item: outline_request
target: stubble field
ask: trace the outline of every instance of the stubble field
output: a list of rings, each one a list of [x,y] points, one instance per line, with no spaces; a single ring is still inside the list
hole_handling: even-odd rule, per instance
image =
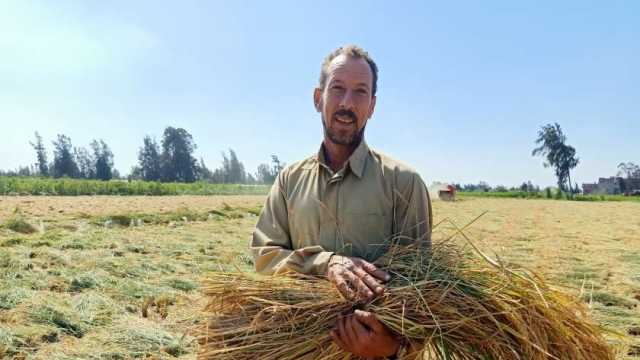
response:
[[[0,197],[0,258],[0,358],[37,359],[71,359],[194,358],[197,347],[189,330],[202,320],[198,313],[206,301],[198,292],[199,281],[210,271],[240,268],[251,272],[252,261],[246,248],[264,196],[97,197]],[[434,201],[435,220],[450,218],[462,226],[483,212],[489,211],[467,231],[478,247],[504,262],[523,265],[546,276],[551,282],[582,298],[590,307],[596,321],[624,336],[610,338],[620,352],[620,359],[640,358],[640,204],[632,202],[572,202],[568,201],[466,198],[454,203]]]

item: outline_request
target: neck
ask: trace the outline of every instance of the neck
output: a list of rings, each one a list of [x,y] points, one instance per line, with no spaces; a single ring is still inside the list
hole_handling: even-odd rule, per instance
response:
[[[337,144],[326,138],[325,138],[323,142],[324,146],[325,156],[327,163],[332,170],[336,171],[342,168],[346,162],[353,153],[359,144],[349,145],[345,145]]]

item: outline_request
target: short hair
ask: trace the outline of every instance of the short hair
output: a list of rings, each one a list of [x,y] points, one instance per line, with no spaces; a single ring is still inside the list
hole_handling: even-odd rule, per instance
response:
[[[332,60],[341,55],[346,55],[353,58],[360,59],[364,59],[368,64],[371,70],[373,76],[372,87],[372,96],[375,96],[377,91],[378,67],[367,51],[355,45],[347,45],[338,48],[329,54],[324,60],[322,64],[319,82],[320,87],[324,90],[326,83],[328,67]]]

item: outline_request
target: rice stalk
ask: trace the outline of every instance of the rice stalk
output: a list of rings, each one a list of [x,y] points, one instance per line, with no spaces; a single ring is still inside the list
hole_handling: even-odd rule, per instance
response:
[[[390,244],[385,255],[375,263],[392,275],[384,295],[366,304],[352,303],[342,298],[338,291],[324,278],[292,274],[287,277],[266,277],[253,274],[221,272],[209,274],[201,289],[211,299],[204,311],[207,320],[197,331],[200,344],[199,359],[240,359],[285,360],[302,359],[354,359],[334,345],[329,334],[339,316],[359,308],[374,312],[385,325],[408,340],[412,347],[405,359],[462,360],[545,360],[550,359],[573,360],[601,360],[614,359],[614,354],[603,339],[604,330],[590,321],[585,305],[577,299],[563,293],[546,283],[542,277],[526,269],[511,269],[481,253],[463,232],[466,227],[459,228],[453,224],[454,234],[439,234],[431,249],[416,243],[410,245]],[[453,241],[460,234],[467,244]]]

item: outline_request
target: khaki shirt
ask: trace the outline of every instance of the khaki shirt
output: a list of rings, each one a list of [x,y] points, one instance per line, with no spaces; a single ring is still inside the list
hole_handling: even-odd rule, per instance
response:
[[[431,202],[425,185],[415,170],[371,149],[363,140],[342,168],[334,173],[326,163],[322,146],[318,154],[291,165],[282,170],[271,189],[256,226],[251,244],[256,271],[263,274],[273,274],[292,271],[305,274],[324,275],[331,255],[336,254],[359,257],[373,262],[385,249],[391,239],[420,240],[430,244],[432,221]]]

